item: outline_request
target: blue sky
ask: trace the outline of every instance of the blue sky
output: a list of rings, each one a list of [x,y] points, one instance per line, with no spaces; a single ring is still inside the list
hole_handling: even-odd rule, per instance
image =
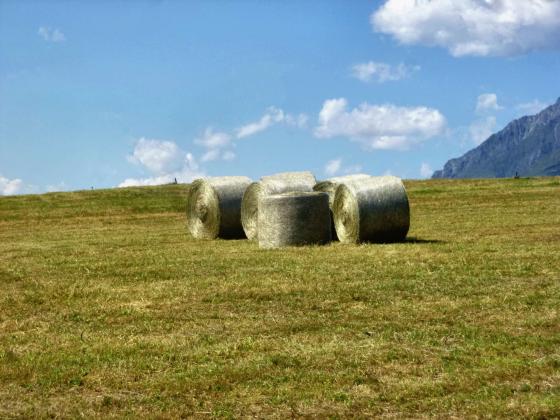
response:
[[[518,116],[536,112],[560,97],[560,2],[556,0],[475,0],[301,1],[116,1],[0,1],[0,195],[161,183],[177,178],[185,182],[200,176],[246,175],[255,179],[268,173],[311,169],[319,179],[351,172],[390,173],[406,178],[423,178],[451,158],[459,156]]]

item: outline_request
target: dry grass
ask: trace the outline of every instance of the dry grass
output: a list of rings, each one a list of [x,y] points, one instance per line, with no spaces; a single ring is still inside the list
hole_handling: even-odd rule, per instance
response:
[[[375,416],[402,417],[560,417],[560,179],[538,179],[407,182],[412,214],[409,241],[398,245],[336,245],[264,251],[250,241],[192,241],[185,230],[183,185],[0,198],[0,417],[198,417]]]

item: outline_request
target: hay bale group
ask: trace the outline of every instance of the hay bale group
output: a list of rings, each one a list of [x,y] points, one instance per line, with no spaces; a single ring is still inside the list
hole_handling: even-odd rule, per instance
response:
[[[406,190],[401,179],[393,176],[371,176],[364,173],[332,178],[318,183],[311,172],[288,172],[262,177],[257,183],[244,176],[215,177],[195,180],[190,186],[187,196],[187,225],[192,237],[199,239],[232,238],[245,238],[258,241],[260,248],[326,244],[334,240],[339,240],[344,243],[376,242],[396,242],[405,240],[410,224],[410,210]]]

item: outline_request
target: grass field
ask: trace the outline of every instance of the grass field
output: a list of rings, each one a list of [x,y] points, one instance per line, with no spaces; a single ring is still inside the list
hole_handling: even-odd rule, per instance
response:
[[[60,193],[0,198],[0,417],[117,417],[242,416],[275,417],[299,416],[488,417],[560,417],[560,177],[513,180],[406,181],[411,204],[411,229],[407,243],[379,245],[334,245],[265,251],[250,241],[193,241],[185,229],[185,185]]]

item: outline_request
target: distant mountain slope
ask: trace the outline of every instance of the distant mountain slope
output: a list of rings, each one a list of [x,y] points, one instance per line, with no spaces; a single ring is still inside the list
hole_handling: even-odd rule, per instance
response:
[[[557,102],[535,115],[522,117],[509,123],[503,130],[491,136],[484,142],[461,157],[449,160],[444,166],[443,170],[435,171],[432,178],[478,178],[511,177],[517,173],[521,176],[549,176],[560,175],[560,97]]]

